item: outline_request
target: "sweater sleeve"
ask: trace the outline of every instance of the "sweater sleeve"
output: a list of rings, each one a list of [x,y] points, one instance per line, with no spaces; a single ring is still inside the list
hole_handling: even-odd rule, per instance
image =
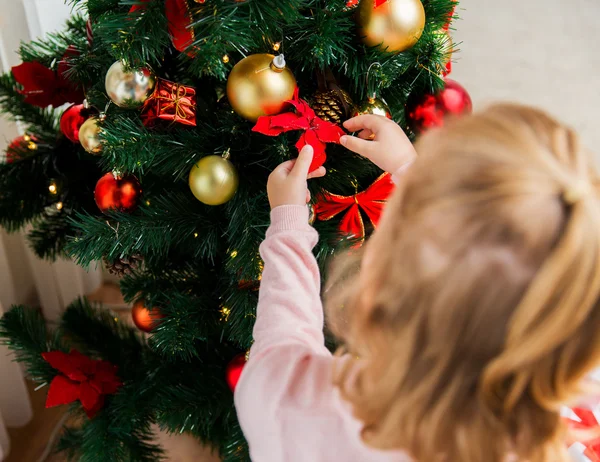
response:
[[[311,251],[318,239],[317,233],[308,223],[308,209],[303,206],[281,206],[271,211],[271,224],[260,250],[264,262],[255,327],[253,332],[254,344],[235,390],[235,404],[240,424],[249,444],[252,459],[266,461],[298,460],[299,448],[293,449],[297,429],[314,421],[318,415],[328,415],[327,419],[340,419],[329,413],[332,405],[332,374],[333,356],[324,346],[323,323],[323,309],[320,297],[320,278],[317,263]]]
[[[323,325],[323,309],[320,296],[320,276],[318,266],[312,251],[318,240],[318,234],[308,223],[308,208],[303,206],[280,206],[271,211],[271,223],[260,249],[264,264],[257,310],[257,318],[253,332],[254,342],[250,355],[251,359],[257,358],[273,347],[293,344],[320,354],[329,354],[324,346]]]

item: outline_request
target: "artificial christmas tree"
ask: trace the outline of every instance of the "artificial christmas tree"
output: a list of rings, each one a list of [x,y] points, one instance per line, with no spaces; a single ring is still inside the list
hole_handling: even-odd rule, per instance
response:
[[[270,220],[265,184],[271,170],[307,143],[316,148],[313,168],[325,162],[328,176],[310,181],[314,225],[322,236],[315,252],[322,266],[341,242],[358,245],[379,219],[383,203],[393,185],[374,165],[339,146],[342,118],[351,112],[351,102],[369,102],[373,95],[403,128],[407,125],[404,108],[408,99],[442,91],[448,51],[438,37],[452,16],[455,0],[373,0],[357,7],[358,2],[342,0],[149,0],[136,2],[113,0],[71,0],[77,13],[62,32],[20,48],[24,64],[0,78],[0,107],[25,127],[29,136],[10,147],[10,162],[0,165],[0,224],[12,231],[31,223],[29,238],[39,257],[69,256],[85,267],[104,260],[123,272],[121,289],[127,301],[136,302],[136,318],[149,335],[123,325],[111,312],[82,300],[69,307],[52,334],[37,311],[16,306],[0,321],[0,336],[27,367],[33,381],[52,385],[52,403],[80,400],[73,412],[89,411],[79,427],[66,429],[58,447],[81,461],[152,461],[160,459],[161,449],[152,443],[151,424],[170,431],[189,433],[217,449],[225,461],[250,460],[235,414],[232,392],[250,345],[263,263],[257,252]],[[110,369],[109,388],[88,378],[67,375],[101,364]],[[81,365],[54,367],[44,359],[52,351],[66,361],[79,358]],[[386,23],[390,35],[379,41],[370,13]],[[335,101],[322,93],[333,88],[349,98]],[[402,23],[403,5],[409,5],[412,16]],[[329,76],[325,90],[317,84],[323,74]],[[85,94],[85,106],[56,107],[66,103],[80,105]]]

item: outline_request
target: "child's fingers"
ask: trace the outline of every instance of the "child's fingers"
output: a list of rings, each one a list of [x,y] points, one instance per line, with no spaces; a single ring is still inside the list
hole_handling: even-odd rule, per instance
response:
[[[382,125],[386,123],[387,119],[385,117],[371,114],[363,114],[345,121],[343,125],[349,132],[354,132],[366,129],[370,130],[374,133],[376,133]]]
[[[273,170],[272,174],[275,175],[282,175],[287,176],[292,170],[293,169],[296,162],[296,159],[292,159],[284,162],[279,165]]]
[[[311,145],[305,145],[300,152],[292,169],[289,175],[293,175],[303,179],[307,178],[311,163],[313,158],[314,150]]]
[[[325,167],[321,166],[312,172],[308,174],[307,179],[317,178],[325,176],[326,172],[326,171]]]
[[[368,129],[364,129],[357,135],[359,138],[367,140],[370,140],[374,139],[375,135],[376,134],[372,131]]]
[[[377,144],[370,141],[364,140],[357,137],[345,135],[341,137],[340,141],[342,145],[348,149],[361,155],[368,158],[373,155],[377,148]]]

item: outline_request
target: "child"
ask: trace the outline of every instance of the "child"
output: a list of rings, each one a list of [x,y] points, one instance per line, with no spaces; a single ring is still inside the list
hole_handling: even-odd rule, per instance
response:
[[[348,261],[335,271],[325,293],[329,325],[350,354],[334,358],[324,346],[319,270],[311,251],[319,236],[307,223],[306,180],[312,153],[303,151],[296,162],[285,162],[272,173],[268,185],[273,220],[260,250],[265,263],[254,335],[255,341],[235,394],[236,407],[254,462],[389,461],[447,462],[566,461],[565,433],[559,410],[584,391],[585,377],[600,363],[600,212],[597,191],[598,179],[589,154],[579,144],[575,134],[540,111],[524,107],[503,105],[451,122],[444,128],[430,131],[417,143],[418,158],[398,182],[398,187],[374,236],[365,246],[359,274],[354,280]],[[348,130],[361,131],[360,138],[346,137],[341,142],[394,173],[413,160],[415,153],[399,127],[377,116],[361,116],[346,123]]]

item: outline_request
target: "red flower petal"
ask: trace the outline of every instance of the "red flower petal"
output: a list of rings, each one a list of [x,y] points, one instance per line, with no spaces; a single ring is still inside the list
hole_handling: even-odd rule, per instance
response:
[[[310,144],[313,148],[314,152],[313,159],[310,167],[308,172],[312,172],[324,164],[326,160],[325,148],[325,144],[320,141],[316,135],[313,130],[307,130],[302,134],[300,138],[296,144],[297,149],[300,151],[306,144]]]
[[[88,417],[88,418],[92,419],[97,413],[104,405],[105,400],[104,396],[100,395],[98,399],[96,405],[89,409],[84,409]]]
[[[94,409],[97,405],[101,395],[91,384],[87,382],[83,382],[80,386],[79,393],[79,398],[85,410]]]
[[[273,126],[272,122],[273,116],[262,116],[258,118],[258,119],[255,125],[252,129],[252,131],[260,133],[269,136],[277,136],[285,131],[283,127],[279,126]]]
[[[57,375],[50,384],[46,402],[46,408],[52,407],[60,405],[68,404],[79,399],[79,384],[70,380],[62,375]]]
[[[61,372],[71,380],[80,382],[88,379],[86,375],[81,371],[77,362],[72,359],[71,355],[59,351],[43,352],[42,357],[55,369]]]
[[[335,143],[339,144],[341,136],[345,135],[345,132],[338,126],[330,122],[317,118],[313,122],[314,130],[321,141],[327,143]]]

